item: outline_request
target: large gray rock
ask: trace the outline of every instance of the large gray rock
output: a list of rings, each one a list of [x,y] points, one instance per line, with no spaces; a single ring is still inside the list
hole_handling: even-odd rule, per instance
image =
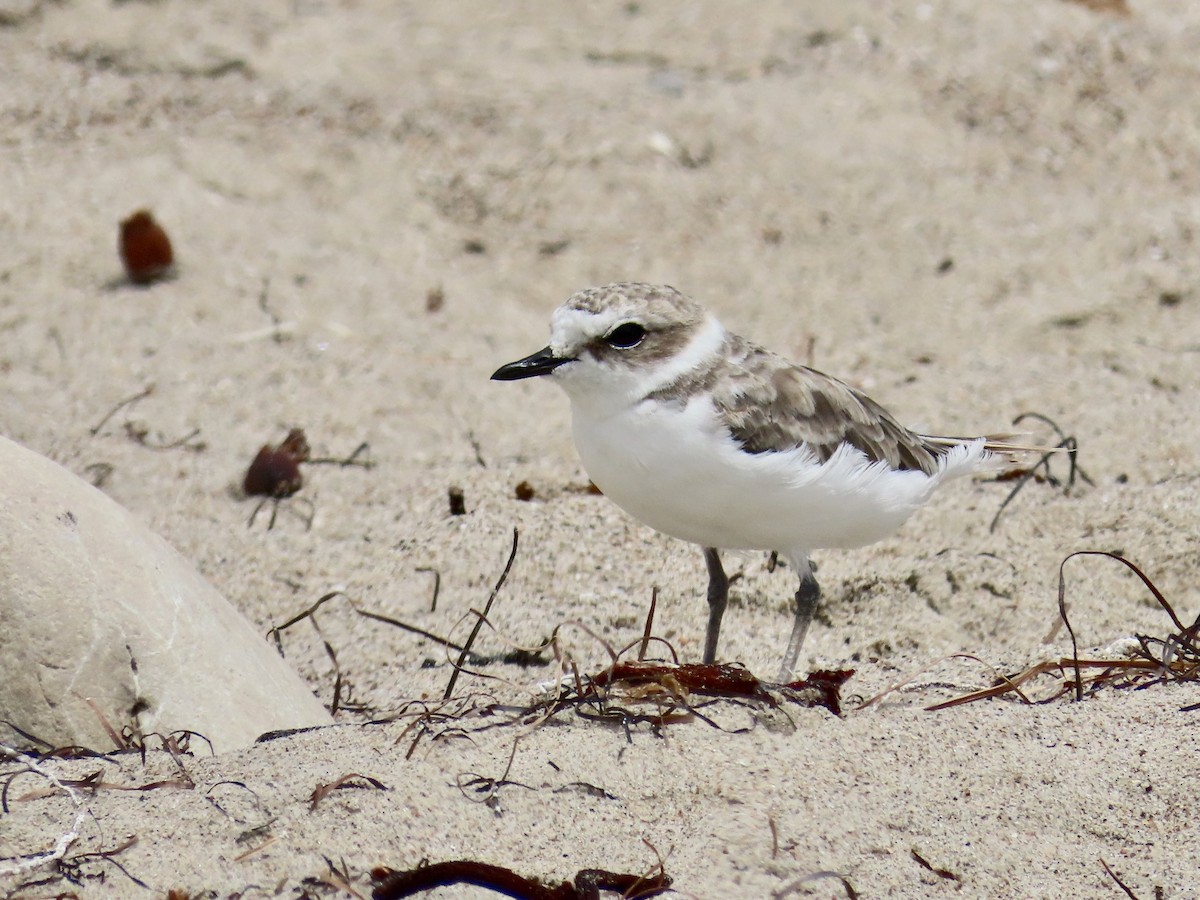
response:
[[[0,437],[0,721],[0,741],[29,745],[10,725],[57,746],[80,744],[102,751],[114,747],[100,716],[118,731],[128,725],[143,734],[189,728],[208,737],[218,752],[248,745],[262,732],[331,722],[327,712],[297,676],[253,628],[187,561],[112,500],[58,465],[6,439]]]

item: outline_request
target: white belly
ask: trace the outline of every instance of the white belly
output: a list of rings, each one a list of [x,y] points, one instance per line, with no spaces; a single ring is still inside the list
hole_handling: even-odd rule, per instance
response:
[[[918,471],[894,471],[881,464],[869,464],[862,454],[848,447],[820,465],[805,448],[779,453],[747,454],[723,430],[708,400],[694,400],[685,407],[650,400],[601,421],[573,414],[574,440],[589,476],[610,499],[636,518],[665,534],[702,545],[725,549],[776,550],[790,559],[820,548],[863,546],[891,534],[925,501],[943,478],[975,471],[987,455],[980,440],[951,450],[932,477]]]

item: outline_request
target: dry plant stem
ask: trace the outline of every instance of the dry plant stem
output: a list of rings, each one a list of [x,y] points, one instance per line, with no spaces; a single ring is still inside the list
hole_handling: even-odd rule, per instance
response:
[[[1179,619],[1172,606],[1153,582],[1137,565],[1117,554],[1108,551],[1082,550],[1071,553],[1060,563],[1059,582],[1059,601],[1061,613],[1065,591],[1065,579],[1064,570],[1067,562],[1077,556],[1099,556],[1113,559],[1130,569],[1151,593],[1170,618],[1182,638],[1184,648],[1194,653],[1200,652],[1192,640],[1192,633],[1196,626],[1188,627]],[[1056,632],[1052,631],[1050,636],[1052,639]],[[1064,617],[1063,622],[1070,628]],[[1196,621],[1200,624],[1200,618]]]
[[[961,877],[944,868],[935,867],[927,860],[913,847],[909,853],[915,861],[923,868],[940,878],[957,882],[961,881]]]
[[[240,862],[245,860],[274,844],[280,839],[276,836],[270,836],[259,844],[247,850],[232,859],[235,862]]]
[[[293,321],[285,321],[268,306],[270,280],[270,276],[263,276],[258,302],[259,309],[271,319],[271,325],[265,329],[258,329],[238,335],[235,339],[239,344],[268,337],[278,344],[284,343],[297,324]]]
[[[1019,415],[1013,420],[1013,425],[1017,426],[1027,419],[1033,419],[1042,422],[1054,430],[1059,439],[1059,443],[1045,453],[1019,477],[1016,484],[1002,503],[989,526],[989,532],[994,532],[1004,511],[1020,492],[1036,475],[1038,469],[1044,469],[1046,480],[1056,486],[1060,483],[1050,472],[1050,460],[1060,451],[1066,451],[1069,461],[1069,470],[1065,490],[1069,491],[1074,485],[1077,477],[1090,485],[1094,485],[1094,481],[1078,466],[1077,459],[1078,444],[1074,437],[1066,435],[1059,425],[1048,417],[1038,413],[1027,412]]]
[[[247,529],[252,527],[259,513],[268,503],[272,505],[272,510],[267,528],[268,532],[274,529],[280,506],[286,500],[296,503],[303,502],[307,504],[310,512],[307,516],[297,512],[298,517],[305,522],[305,531],[311,531],[315,517],[315,504],[306,498],[278,497],[264,497],[255,507],[247,523]]]
[[[140,887],[147,890],[152,890],[148,884],[135,876],[123,865],[114,858],[139,843],[137,836],[133,835],[120,845],[110,850],[101,850],[77,854],[69,859],[62,859],[58,864],[61,874],[68,880],[81,885],[83,876],[81,869],[81,864],[86,861],[97,860],[107,862]]]
[[[115,750],[119,751],[129,749],[129,745],[112,725],[94,700],[89,697],[82,698],[92,711],[109,737],[113,742]]]
[[[1011,692],[1017,693],[1026,705],[1045,703],[1057,698],[1074,685],[1069,683],[1051,697],[1036,701],[1029,698],[1020,691],[1020,685],[1039,675],[1056,672],[1064,673],[1068,668],[1082,670],[1101,670],[1099,674],[1085,684],[1101,684],[1112,681],[1115,673],[1124,671],[1149,674],[1161,672],[1162,666],[1159,662],[1142,659],[1118,660],[1089,660],[1063,657],[1057,660],[1040,663],[1014,676],[1001,676],[1003,683],[986,688],[927,707],[926,711],[937,711],[984,699],[1001,696]]]
[[[861,710],[869,708],[891,694],[897,692],[947,660],[958,658],[966,658],[979,662],[985,666],[989,665],[980,658],[967,654],[947,654],[905,678],[891,684],[875,695],[861,703],[857,709]],[[1002,677],[995,668],[991,667],[998,677]]]
[[[155,388],[154,384],[150,384],[141,391],[120,401],[94,426],[89,431],[93,437],[97,435],[114,415],[122,409],[127,407],[149,396],[154,392]]]
[[[159,433],[155,439],[151,440],[148,429],[133,424],[127,421],[124,426],[127,436],[136,443],[148,449],[156,451],[166,451],[181,448],[194,452],[200,452],[208,448],[204,441],[191,442],[201,434],[200,428],[196,427],[181,437],[168,441]]]
[[[1185,626],[1161,592],[1135,564],[1116,554],[1106,551],[1078,551],[1066,557],[1060,566],[1058,600],[1061,623],[1066,625],[1072,636],[1073,657],[1040,663],[1012,676],[997,675],[998,684],[928,707],[930,712],[1014,692],[1027,704],[1033,702],[1020,691],[1020,685],[1039,675],[1057,672],[1063,676],[1069,668],[1075,674],[1073,679],[1066,679],[1062,688],[1052,696],[1039,702],[1049,702],[1071,689],[1077,702],[1082,699],[1085,687],[1092,689],[1101,685],[1142,688],[1168,681],[1194,681],[1200,679],[1200,648],[1197,644],[1197,636],[1200,632],[1200,617],[1192,626]],[[1160,640],[1138,634],[1139,650],[1136,658],[1112,660],[1085,660],[1079,658],[1076,639],[1065,612],[1065,565],[1072,557],[1080,555],[1104,556],[1117,560],[1133,572],[1154,596],[1171,620],[1178,632]],[[1163,647],[1162,658],[1156,657],[1150,648],[1153,643]],[[1100,671],[1085,681],[1084,671]]]
[[[353,611],[360,616],[390,625],[426,638],[449,648],[462,651],[463,647],[441,636],[391,617],[359,608],[349,596],[338,589],[324,595],[310,607],[294,616],[281,625],[272,627],[267,635],[274,640],[279,654],[284,656],[281,637],[282,632],[301,621],[312,616],[326,602],[340,596],[344,598]]]
[[[320,802],[327,796],[336,790],[347,788],[361,788],[364,786],[353,782],[358,781],[366,782],[369,787],[381,791],[389,791],[390,789],[377,779],[358,773],[351,772],[329,783],[319,783],[310,796],[309,801],[310,812],[316,809]]]
[[[370,457],[370,446],[368,442],[363,442],[348,456],[343,458],[329,457],[311,457],[304,461],[311,465],[336,465],[344,468],[354,466],[369,470],[374,468],[376,464]],[[364,459],[357,459],[361,455],[366,455]]]
[[[323,857],[329,869],[328,874],[320,878],[320,882],[359,900],[365,900],[362,894],[351,885],[352,878],[343,858],[342,863],[342,868],[339,870],[328,857]]]
[[[441,574],[438,569],[431,567],[418,567],[415,571],[422,573],[432,574],[434,578],[433,592],[429,612],[436,612],[438,599],[440,594]]]
[[[449,700],[452,695],[457,679],[472,645],[489,613],[493,603],[508,576],[516,557],[519,541],[519,530],[514,527],[512,546],[504,569],[496,583],[481,613],[477,613],[478,618],[467,640],[461,649],[457,660],[443,696],[443,700]]]
[[[835,879],[840,882],[849,900],[858,900],[859,895],[844,874],[826,870],[808,874],[790,883],[772,894],[773,900],[781,900],[792,895],[801,893],[802,888],[807,893],[807,886],[812,882],[825,879]]]
[[[72,844],[78,839],[81,826],[88,812],[79,794],[71,784],[65,783],[56,776],[52,771],[41,765],[35,756],[0,743],[0,753],[11,759],[20,761],[31,771],[45,778],[67,795],[76,807],[76,814],[71,827],[58,838],[53,848],[47,851],[31,855],[0,865],[0,876],[16,875],[62,859]]]
[[[1026,412],[1017,416],[1013,421],[1013,426],[1018,426],[1027,419],[1032,419],[1043,423],[1053,429],[1060,441],[1060,448],[1066,449],[1070,445],[1070,467],[1067,487],[1072,487],[1077,476],[1089,485],[1094,486],[1094,481],[1078,466],[1076,456],[1077,448],[1075,440],[1072,436],[1067,435],[1059,425],[1051,418],[1042,414],[1034,412]],[[1048,464],[1044,463],[1038,465],[1045,465],[1048,471]]]
[[[1181,632],[1188,632],[1189,628],[1183,624],[1176,614],[1173,608],[1159,589],[1139,567],[1130,561],[1119,555],[1108,551],[1086,550],[1080,550],[1068,555],[1060,566],[1060,585],[1063,577],[1062,572],[1067,561],[1076,556],[1101,556],[1116,560],[1131,570],[1144,584],[1171,619],[1175,627]]]
[[[658,588],[656,584],[652,589],[651,599],[644,626],[643,637],[640,644],[638,652],[638,661],[644,660],[652,635],[653,622],[658,598]]]
[[[267,816],[261,798],[257,793],[242,781],[227,779],[216,782],[209,786],[203,795],[205,800],[224,816],[240,824],[247,824],[247,819],[234,815],[224,808],[219,799],[212,796],[213,791],[219,787],[230,786],[242,789],[252,797],[254,806],[266,820]]]
[[[475,462],[482,468],[487,468],[487,464],[483,456],[480,443],[476,436],[472,430],[466,431],[466,438],[473,451]]]
[[[106,790],[140,792],[169,788],[188,790],[194,789],[195,785],[191,778],[186,776],[179,779],[164,779],[140,785],[127,785],[103,781],[103,770],[97,770],[79,779],[60,779],[61,787],[81,789],[93,795],[99,791]],[[49,795],[54,792],[48,790],[31,792],[21,796],[18,800],[34,799]]]
[[[1067,616],[1065,604],[1065,579],[1063,569],[1066,563],[1071,558],[1069,555],[1060,565],[1058,593],[1057,603],[1060,616],[1070,635],[1072,646],[1072,659],[1074,663],[1075,676],[1075,693],[1077,702],[1081,702],[1083,698],[1083,691],[1082,676],[1079,661],[1077,641],[1076,636]]]
[[[1114,872],[1102,857],[1099,860],[1104,870],[1128,897],[1132,900],[1140,900],[1137,896]]]
[[[644,638],[639,638],[625,645],[613,654],[614,662],[635,647],[639,648],[639,662],[645,660],[641,649],[644,644],[651,642],[662,645],[670,655],[670,662],[675,665],[683,665],[680,661],[676,648],[665,639],[651,635],[648,639]]]

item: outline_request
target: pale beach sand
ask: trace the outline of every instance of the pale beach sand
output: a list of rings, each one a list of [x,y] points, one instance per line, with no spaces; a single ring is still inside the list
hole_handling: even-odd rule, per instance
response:
[[[330,862],[368,897],[370,868],[471,857],[555,881],[588,867],[640,873],[663,861],[681,897],[848,896],[835,878],[794,885],[812,872],[841,872],[861,897],[1122,897],[1103,860],[1139,898],[1200,896],[1196,831],[1200,725],[1195,682],[1027,705],[1011,696],[933,713],[923,708],[1072,649],[1057,621],[1058,563],[1075,549],[1118,551],[1144,568],[1189,623],[1200,606],[1200,111],[1200,6],[1144,0],[1126,18],[1055,0],[1020,3],[659,3],[123,2],[0,3],[0,431],[89,479],[111,465],[104,490],[164,536],[264,633],[338,588],[362,607],[462,641],[521,530],[518,556],[475,649],[491,655],[559,633],[582,671],[599,672],[615,647],[638,639],[653,587],[660,588],[655,631],[695,662],[704,636],[704,566],[696,548],[658,536],[591,494],[570,440],[568,402],[552,385],[489,383],[492,370],[543,345],[550,311],[575,289],[619,279],[670,283],[715,310],[731,329],[864,388],[910,426],[947,433],[1006,430],[1023,410],[1049,415],[1076,439],[1092,486],[1029,485],[988,530],[1011,485],[981,481],[950,484],[895,537],[868,549],[818,556],[825,600],[801,657],[802,668],[853,668],[843,716],[797,707],[755,715],[728,702],[706,709],[725,730],[698,721],[625,728],[563,713],[541,728],[517,724],[412,744],[411,718],[369,727],[359,722],[441,694],[451,673],[444,648],[330,602],[316,615],[357,701],[376,713],[339,712],[339,725],[212,757],[197,740],[182,764],[193,787],[91,791],[69,864],[0,877],[0,894],[17,897],[345,896],[330,883]],[[1068,563],[1068,603],[1083,657],[1136,633],[1166,636],[1171,623],[1142,585],[1116,562],[1088,556]],[[722,656],[773,675],[788,634],[793,575],[747,555],[724,623]],[[317,456],[341,456],[368,441],[375,468],[314,466],[271,530],[234,491],[255,451],[303,426]],[[50,849],[77,807],[35,774],[15,778],[0,818],[0,857]],[[122,284],[116,224],[139,207],[151,208],[176,245],[178,276],[145,289]],[[165,752],[46,763],[57,775],[134,787],[183,776]],[[459,679],[457,693],[523,705],[560,669],[495,663]],[[304,621],[283,635],[288,659],[327,704],[335,676],[318,634]],[[154,450],[130,438],[126,422],[167,443],[196,429],[204,449]],[[336,790],[310,810],[313,789],[354,772],[388,787]],[[152,385],[154,391],[90,433],[114,404]],[[856,702],[914,675],[912,683],[865,710]],[[467,515],[448,515],[449,486],[464,488]],[[446,888],[429,897],[491,897],[479,888]],[[469,779],[509,779],[489,800]],[[1049,678],[1028,687],[1035,699],[1055,692]]]

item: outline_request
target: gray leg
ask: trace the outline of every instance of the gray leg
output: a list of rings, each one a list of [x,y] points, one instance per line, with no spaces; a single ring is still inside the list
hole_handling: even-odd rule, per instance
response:
[[[794,623],[778,679],[779,683],[787,683],[793,680],[795,666],[808,629],[819,601],[820,589],[810,567],[806,564],[801,574],[800,585],[795,597],[796,605]]]
[[[707,597],[709,608],[709,615],[703,660],[705,664],[715,663],[716,652],[722,619],[727,604],[729,580],[722,566],[718,550],[714,548],[703,548],[709,576]]]

